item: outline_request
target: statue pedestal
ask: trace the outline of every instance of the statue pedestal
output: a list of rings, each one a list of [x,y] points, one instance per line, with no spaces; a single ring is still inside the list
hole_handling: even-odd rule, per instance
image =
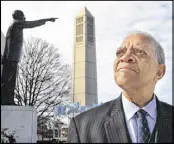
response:
[[[26,106],[2,106],[1,104],[1,129],[4,128],[8,128],[8,130],[13,131],[14,129],[15,133],[14,136],[15,136],[17,144],[18,143],[36,143],[37,141],[37,113],[35,108],[34,107]]]

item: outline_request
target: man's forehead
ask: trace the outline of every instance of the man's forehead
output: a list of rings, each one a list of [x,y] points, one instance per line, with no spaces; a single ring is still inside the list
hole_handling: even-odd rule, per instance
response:
[[[147,46],[148,45],[149,47],[150,42],[151,44],[150,38],[142,34],[133,34],[128,36],[123,40],[122,45],[131,44],[142,46]]]
[[[143,49],[144,50],[148,53],[151,54],[155,52],[154,48],[151,47],[154,47],[152,42],[150,38],[150,37],[147,36],[142,34],[133,34],[128,36],[123,40],[123,41],[120,47],[116,49],[118,50],[124,48],[126,48],[134,46],[137,48]]]

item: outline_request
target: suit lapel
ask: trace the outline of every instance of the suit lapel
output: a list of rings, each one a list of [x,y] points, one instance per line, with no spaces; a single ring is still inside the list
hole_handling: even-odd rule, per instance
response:
[[[162,143],[163,141],[163,143],[172,141],[172,121],[164,118],[164,117],[161,116],[161,118],[159,120],[157,131],[158,131],[157,142]]]
[[[121,95],[120,97],[113,101],[109,110],[108,115],[107,115],[105,124],[104,124],[108,140],[111,143],[126,143],[130,142],[130,137],[128,133],[124,116],[123,107],[122,109]]]
[[[172,142],[172,111],[171,113],[172,109],[166,109],[166,106],[165,108],[164,103],[160,102],[157,98],[158,112],[158,118],[157,122],[156,131],[158,133],[157,136],[157,142],[161,143],[162,142]]]

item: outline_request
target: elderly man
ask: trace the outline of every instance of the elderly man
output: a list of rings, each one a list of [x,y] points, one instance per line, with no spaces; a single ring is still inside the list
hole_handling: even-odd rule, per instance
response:
[[[114,76],[116,84],[122,89],[122,93],[117,99],[107,102],[102,105],[80,114],[71,120],[68,132],[68,142],[87,143],[145,143],[172,142],[172,111],[173,107],[166,103],[159,101],[157,97],[154,93],[155,86],[158,80],[160,80],[164,75],[166,70],[165,61],[165,57],[163,49],[160,45],[153,37],[148,34],[141,32],[137,32],[129,35],[125,38],[121,45],[116,51],[116,58],[114,64]]]

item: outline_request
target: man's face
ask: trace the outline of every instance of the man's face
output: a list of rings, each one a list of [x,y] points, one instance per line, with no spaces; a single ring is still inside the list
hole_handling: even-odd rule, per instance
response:
[[[156,57],[154,48],[151,44],[150,39],[141,34],[135,34],[126,38],[123,42],[121,46],[121,47],[116,50],[116,54],[117,58],[115,59],[114,66],[114,76],[116,84],[122,88],[127,87],[132,87],[137,88],[141,87],[142,88],[147,85],[155,85],[155,84],[157,80],[156,76],[158,72],[159,67],[158,66],[157,58]]]
[[[25,21],[26,19],[24,15],[21,15],[20,18],[20,20]]]
[[[22,21],[25,21],[26,19],[24,14],[20,13],[19,15],[18,13],[18,19]]]

